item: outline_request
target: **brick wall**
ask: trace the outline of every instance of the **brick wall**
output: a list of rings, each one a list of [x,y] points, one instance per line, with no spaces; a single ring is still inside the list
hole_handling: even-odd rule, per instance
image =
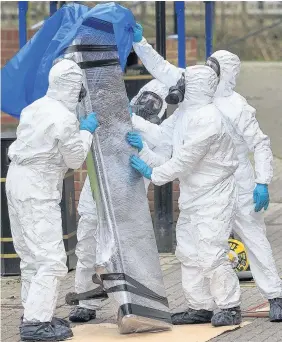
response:
[[[5,114],[6,113],[1,112],[1,131],[5,130],[4,128],[12,126],[10,127],[16,127],[18,124],[18,120],[14,118],[9,115]]]
[[[190,37],[186,38],[186,64],[189,65],[195,65],[197,61],[197,39],[193,37]],[[178,63],[178,42],[176,39],[169,38],[166,42],[166,59],[172,63],[172,64],[177,65]]]
[[[1,29],[1,66],[5,65],[8,60],[18,51],[18,31],[15,29]],[[197,58],[197,42],[196,38],[186,38],[186,60],[188,65],[192,65],[196,64]],[[75,172],[75,196],[76,206],[77,206],[81,190],[87,174],[85,162],[83,167]],[[178,50],[177,45],[177,40],[173,39],[167,39],[166,45],[167,51],[167,59],[173,64],[177,65],[177,54]],[[17,127],[18,121],[5,113],[1,112],[1,131]],[[178,206],[177,202],[179,197],[179,185],[177,180],[173,184],[173,201],[174,221],[176,221],[178,216]],[[148,193],[148,198],[151,212],[153,215],[154,209],[154,187],[150,185]],[[36,32],[29,30],[28,35],[29,39]],[[149,43],[154,43],[154,39],[148,39]]]
[[[19,50],[19,41],[18,30],[16,29],[7,28],[7,29],[3,28],[2,30],[1,28],[1,66],[5,65],[7,61],[13,57],[15,53]],[[33,36],[36,31],[34,30],[28,30],[27,34],[29,39]]]
[[[16,54],[19,49],[19,41],[18,30],[16,29],[1,29],[1,67],[2,67]],[[1,113],[1,131],[12,130],[14,130],[18,124],[18,120],[2,112]],[[28,30],[28,39],[29,39],[33,36],[36,31],[30,30]]]

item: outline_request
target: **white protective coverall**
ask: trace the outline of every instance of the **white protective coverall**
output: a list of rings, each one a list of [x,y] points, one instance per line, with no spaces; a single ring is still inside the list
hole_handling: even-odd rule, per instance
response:
[[[98,222],[96,205],[93,198],[88,175],[82,189],[78,206],[78,212],[80,216],[77,232],[77,239],[76,254],[78,258],[75,279],[75,292],[80,293],[92,290],[97,286],[92,282],[92,277],[95,272],[97,237]],[[172,150],[170,141],[164,141],[160,144],[155,140],[153,136],[151,138],[150,132],[141,133],[143,139],[143,149],[139,154],[142,159],[151,161],[150,165],[154,167],[162,164],[171,157]],[[136,101],[143,92],[148,91],[155,93],[162,98],[163,102],[162,109],[158,115],[161,119],[167,107],[165,100],[168,90],[163,84],[156,80],[152,80],[143,87],[131,101],[131,105],[134,105]],[[79,306],[87,309],[96,310],[100,308],[101,304],[101,300],[94,300],[80,301]],[[146,120],[134,114],[132,114],[132,121],[136,131]],[[146,190],[151,182],[144,178]]]
[[[169,88],[176,85],[177,81],[181,78],[182,73],[185,72],[185,69],[179,68],[173,65],[167,61],[154,50],[152,46],[148,44],[147,40],[143,37],[141,41],[137,43],[133,43],[133,47],[136,53],[150,74]]]
[[[248,104],[244,98],[233,90],[236,84],[236,78],[239,74],[240,70],[240,59],[235,55],[227,51],[222,50],[215,52],[212,56],[219,61],[221,71],[220,80],[215,96],[214,102],[217,107],[225,117],[229,118],[236,130],[236,135],[232,137],[236,146],[239,162],[239,166],[235,173],[235,177],[238,188],[238,202],[236,216],[232,230],[240,237],[246,248],[251,268],[252,274],[262,294],[268,299],[282,297],[282,284],[276,268],[271,248],[266,236],[266,228],[264,223],[263,212],[254,212],[253,195],[253,191],[255,187],[255,183],[266,184],[270,184],[273,174],[272,164],[273,158],[270,146],[270,140],[261,130],[255,116],[256,110]],[[256,177],[248,155],[249,151],[254,153]]]
[[[11,228],[15,250],[21,259],[22,301],[24,309],[24,321],[50,322],[55,309],[60,281],[67,274],[66,255],[63,241],[60,204],[62,193],[62,187],[65,174],[69,168],[76,169],[80,167],[85,159],[92,142],[92,134],[87,131],[80,131],[75,111],[82,83],[82,72],[75,62],[64,60],[52,67],[49,76],[49,87],[46,95],[25,108],[21,114],[20,121],[17,131],[17,140],[9,147],[9,156],[11,163],[8,171],[6,187]]]
[[[186,85],[185,98],[173,115],[166,120],[159,126],[153,125],[147,122],[142,128],[143,131],[151,132],[160,142],[163,136],[170,137],[173,143],[173,151],[172,158],[163,165],[153,168],[152,175],[152,182],[157,185],[162,185],[177,178],[180,182],[180,196],[179,201],[180,215],[176,226],[177,244],[176,255],[181,262],[182,272],[182,284],[189,308],[197,310],[205,309],[211,311],[215,309],[215,304],[222,309],[232,308],[240,305],[240,289],[238,279],[232,268],[227,256],[229,250],[228,239],[231,232],[231,222],[235,212],[236,192],[234,173],[238,165],[235,148],[222,120],[221,114],[211,102],[218,82],[217,76],[211,68],[203,66],[186,67],[185,75]]]
[[[238,198],[238,212],[236,218],[236,223],[232,228],[239,236],[246,247],[250,263],[253,276],[261,292],[266,298],[270,299],[282,296],[281,281],[277,272],[272,254],[271,247],[265,235],[265,226],[262,213],[255,213],[252,194],[255,186],[255,182],[263,184],[269,184],[272,177],[272,156],[269,139],[260,129],[257,121],[255,117],[255,109],[249,105],[243,97],[233,91],[236,84],[236,77],[239,73],[240,69],[240,61],[238,57],[231,54],[226,51],[217,51],[212,56],[218,59],[221,69],[221,75],[220,82],[215,95],[215,104],[225,116],[229,118],[236,131],[236,137],[233,135],[234,142],[238,151],[240,165],[235,175],[239,193]],[[133,44],[134,49],[148,71],[156,78],[168,87],[175,85],[180,78],[184,70],[176,67],[163,59],[143,37],[141,42]],[[254,171],[248,157],[248,151],[254,152],[255,162],[256,178],[255,180]]]

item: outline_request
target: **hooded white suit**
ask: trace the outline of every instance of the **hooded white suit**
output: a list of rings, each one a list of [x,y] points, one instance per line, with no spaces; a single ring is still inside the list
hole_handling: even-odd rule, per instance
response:
[[[205,309],[211,311],[215,308],[215,303],[220,308],[225,309],[240,306],[240,289],[237,277],[231,266],[227,256],[229,250],[228,239],[231,232],[231,223],[235,211],[236,193],[235,180],[233,175],[238,165],[235,148],[222,120],[221,114],[212,103],[217,84],[217,76],[211,68],[204,66],[188,67],[185,72],[186,85],[185,94],[185,100],[173,114],[159,126],[146,122],[141,129],[145,132],[150,132],[157,141],[171,139],[173,147],[172,158],[161,166],[153,168],[152,175],[152,182],[157,185],[162,185],[179,177],[180,183],[180,195],[179,202],[180,214],[176,229],[177,235],[177,247],[176,254],[182,265],[182,279],[183,287],[189,308],[197,310]],[[159,62],[169,66],[160,56]],[[163,65],[158,64],[160,69],[164,69]]]
[[[96,254],[96,241],[98,225],[96,205],[92,195],[89,179],[87,175],[80,197],[78,208],[80,219],[78,224],[77,235],[78,242],[76,248],[76,254],[78,258],[75,279],[75,289],[77,293],[81,293],[92,290],[95,286],[92,281],[92,277],[95,272]],[[139,155],[146,160],[151,161],[150,165],[155,166],[160,165],[171,157],[171,145],[164,143],[155,147],[158,143],[149,133],[142,135],[143,139],[143,148]],[[152,80],[143,87],[131,101],[131,105],[134,105],[136,101],[143,92],[148,91],[155,93],[162,98],[163,102],[162,108],[159,114],[159,119],[163,116],[167,106],[164,100],[169,90],[157,80]],[[99,309],[102,300],[88,300],[86,301],[80,301],[79,306],[83,308],[94,310]],[[132,120],[135,130],[147,121],[133,113]],[[150,182],[145,178],[145,185],[147,190]]]
[[[6,188],[11,228],[15,249],[21,260],[22,300],[24,308],[24,321],[50,322],[55,309],[60,281],[67,274],[66,255],[63,242],[60,204],[62,193],[62,187],[65,174],[69,168],[76,169],[80,167],[85,159],[92,141],[92,135],[87,131],[80,131],[75,111],[82,82],[82,72],[75,62],[64,60],[55,65],[51,70],[49,76],[49,86],[46,96],[34,102],[22,111],[19,125],[17,131],[17,140],[9,147],[9,157],[11,161],[7,177]]]
[[[253,191],[255,187],[255,183],[266,184],[270,184],[273,174],[272,164],[273,158],[270,146],[270,140],[261,130],[255,116],[256,110],[248,104],[244,98],[233,90],[236,84],[236,78],[239,74],[240,70],[240,61],[237,56],[227,51],[222,50],[215,52],[212,56],[217,59],[220,65],[220,81],[215,96],[214,102],[217,107],[222,113],[226,117],[232,122],[237,134],[232,137],[236,147],[239,161],[239,166],[235,173],[235,177],[238,188],[238,201],[235,221],[232,230],[237,233],[245,245],[250,263],[252,274],[262,294],[268,299],[282,297],[282,285],[281,280],[276,269],[270,245],[266,237],[266,229],[263,217],[263,212],[254,212],[253,195]],[[248,155],[249,152],[254,153],[256,177]]]
[[[249,105],[245,99],[233,90],[236,84],[236,77],[239,73],[240,69],[240,61],[238,57],[226,51],[217,51],[212,56],[218,60],[221,68],[221,76],[219,85],[216,92],[214,102],[223,115],[230,120],[236,133],[232,134],[239,160],[239,167],[235,175],[239,193],[238,198],[238,209],[235,223],[232,228],[239,236],[245,245],[247,250],[253,276],[261,292],[266,298],[270,299],[278,297],[282,297],[281,280],[277,272],[272,254],[271,247],[265,235],[265,226],[262,213],[254,213],[253,194],[255,183],[269,184],[271,180],[273,172],[272,165],[272,155],[269,138],[260,130],[259,125],[255,117],[255,109]],[[135,51],[149,72],[156,78],[168,87],[175,85],[180,78],[184,70],[176,67],[163,59],[143,37],[141,41],[133,45]],[[248,156],[249,151],[254,152],[256,177]],[[231,133],[232,129],[228,131]]]

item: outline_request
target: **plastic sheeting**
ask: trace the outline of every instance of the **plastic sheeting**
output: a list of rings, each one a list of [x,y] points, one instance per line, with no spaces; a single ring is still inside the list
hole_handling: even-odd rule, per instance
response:
[[[113,28],[116,38],[121,66],[124,68],[126,63],[126,59],[132,47],[133,27],[135,23],[134,17],[130,10],[114,3],[104,3],[98,5],[91,9],[83,5],[73,4],[64,6],[45,22],[41,28],[31,39],[1,70],[1,85],[2,111],[18,118],[22,110],[27,106],[36,100],[45,95],[48,87],[48,75],[54,61],[62,52],[66,47],[70,45],[77,33],[83,21],[93,18],[97,18],[113,24]]]
[[[152,223],[143,178],[129,166],[129,157],[136,152],[128,144],[125,139],[126,133],[132,129],[128,106],[129,105],[122,76],[122,70],[120,64],[100,67],[90,61],[117,60],[118,54],[114,47],[116,44],[113,26],[99,20],[86,20],[80,29],[74,43],[75,47],[69,48],[70,53],[64,57],[74,59],[84,70],[85,79],[83,81],[88,93],[79,109],[80,115],[92,111],[97,112],[98,119],[100,126],[94,135],[94,141],[91,154],[88,158],[87,164],[91,187],[94,191],[97,207],[99,226],[97,240],[97,260],[100,277],[107,292],[113,296],[118,306],[118,324],[121,333],[128,333],[146,331],[166,330],[171,328],[171,324],[169,311]],[[104,45],[101,52],[94,51],[90,52],[91,47]],[[89,51],[79,52],[72,52],[80,47]],[[132,40],[128,34],[127,40]]]

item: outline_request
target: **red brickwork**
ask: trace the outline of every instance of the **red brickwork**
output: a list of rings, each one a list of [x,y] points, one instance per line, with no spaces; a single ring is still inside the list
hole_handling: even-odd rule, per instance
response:
[[[8,60],[18,51],[18,30],[14,29],[1,29],[1,66],[5,65]],[[186,60],[188,65],[192,65],[196,64],[197,58],[197,42],[196,38],[186,38]],[[83,167],[75,172],[75,200],[77,205],[82,187],[87,174],[85,163]],[[166,45],[167,51],[167,59],[173,64],[177,65],[177,40],[173,39],[167,39]],[[178,206],[177,202],[179,197],[179,186],[178,181],[175,181],[173,185],[173,199],[174,221],[176,221],[178,216]],[[19,121],[1,112],[1,127],[2,129],[9,126],[16,126]],[[151,212],[153,215],[154,209],[154,187],[150,185],[148,193],[148,198]],[[35,31],[28,30],[28,38],[32,37]],[[154,43],[154,40],[148,39],[149,42]]]
[[[189,38],[186,38],[186,64],[189,65],[195,65],[197,61],[197,39],[193,37]],[[172,63],[172,64],[177,65],[178,63],[178,41],[175,39],[167,39],[166,44],[166,59]]]
[[[3,127],[10,126],[14,126],[16,127],[18,123],[18,120],[14,118],[9,115],[5,114],[6,113],[1,112],[1,128]]]
[[[3,67],[7,62],[9,60],[14,56],[19,49],[18,33],[18,29],[1,29],[1,67]],[[1,131],[11,127],[16,127],[18,122],[18,120],[2,112],[1,113]],[[36,31],[28,30],[28,39],[29,39],[33,36]]]
[[[1,67],[6,64],[7,61],[12,58],[19,49],[19,43],[18,30],[16,29],[1,29]],[[33,36],[36,31],[32,30],[28,30],[28,39],[29,39]]]

